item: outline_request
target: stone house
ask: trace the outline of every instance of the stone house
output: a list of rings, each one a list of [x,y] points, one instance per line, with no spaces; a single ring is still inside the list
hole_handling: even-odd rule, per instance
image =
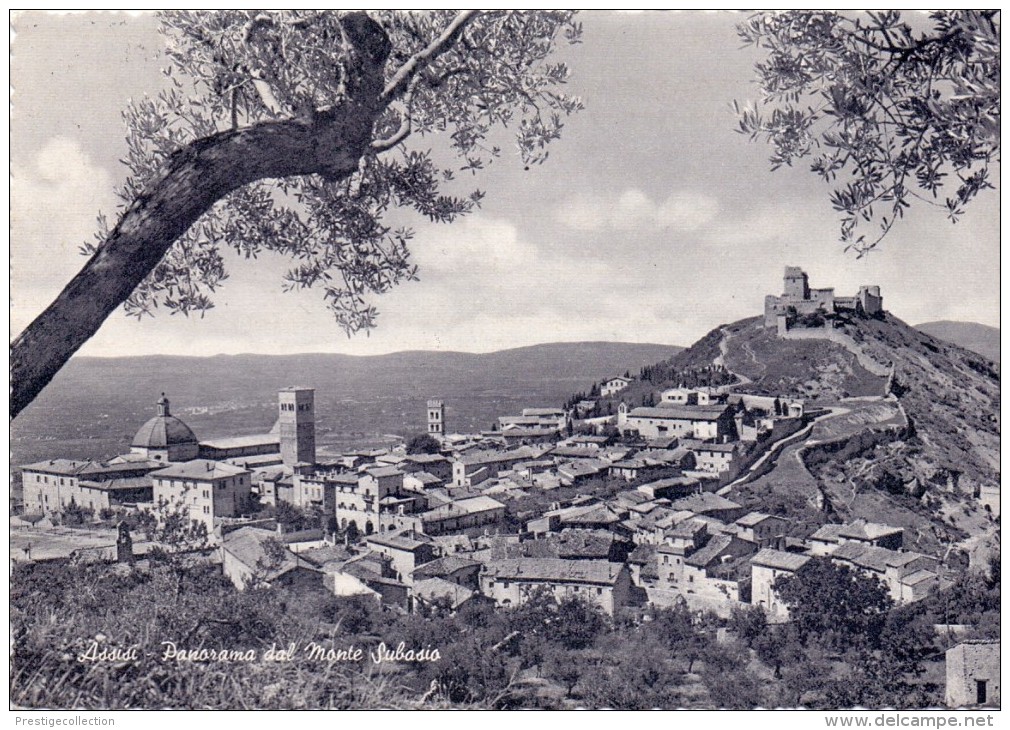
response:
[[[546,590],[559,601],[569,597],[579,597],[596,604],[609,616],[613,616],[617,609],[629,604],[632,585],[630,572],[626,564],[599,560],[568,560],[553,558],[521,558],[502,560],[487,564],[480,577],[481,592],[500,606],[511,607],[522,605],[538,590]]]
[[[937,561],[933,558],[914,552],[897,551],[856,542],[845,542],[830,554],[829,559],[841,565],[846,565],[852,569],[879,580],[886,586],[894,603],[903,604],[920,599],[938,587]]]
[[[457,500],[422,513],[420,517],[424,532],[429,535],[440,535],[480,527],[500,524],[505,515],[505,505],[492,498],[485,496],[476,496]]]
[[[968,640],[953,647],[946,652],[946,688],[945,697],[947,706],[952,708],[971,707],[1000,707],[1001,682],[1000,677],[1000,642],[996,640]]]
[[[604,381],[600,389],[600,393],[601,397],[607,397],[619,392],[628,387],[633,379],[622,376],[617,376]]]
[[[299,587],[321,593],[325,592],[322,571],[307,560],[302,559],[282,545],[273,531],[252,527],[244,527],[224,535],[220,548],[223,574],[240,590],[244,590],[257,581],[273,586]],[[277,542],[272,551],[266,544],[271,541]]]
[[[436,550],[429,536],[406,532],[395,534],[376,534],[366,537],[366,545],[373,551],[390,558],[395,578],[402,583],[409,585],[413,582],[413,577],[416,567],[435,559]]]
[[[214,531],[214,517],[234,517],[242,515],[250,509],[251,497],[251,475],[247,470],[229,464],[202,459],[195,459],[187,462],[174,464],[150,474],[153,485],[153,501],[156,506],[164,504],[170,509],[178,509],[186,513],[191,520],[205,524],[210,534]]]
[[[751,512],[737,520],[734,524],[740,528],[739,534],[741,538],[745,539],[764,547],[772,547],[779,537],[784,536],[789,524],[785,519],[760,512]]]
[[[847,524],[824,524],[807,538],[811,554],[818,556],[829,556],[841,545],[847,542],[896,550],[900,550],[903,545],[903,529],[883,524],[866,522],[862,520]]]
[[[809,561],[810,557],[767,548],[760,550],[751,560],[752,572],[751,581],[752,603],[763,608],[771,623],[779,623],[787,621],[789,617],[788,607],[784,604],[774,588],[775,581],[784,576],[792,576]]]
[[[120,463],[57,459],[22,466],[23,502],[26,512],[48,514],[59,513],[73,502],[79,506],[97,511],[106,508],[151,501],[153,497],[152,482],[148,474],[164,467],[163,463],[145,459],[124,461]]]
[[[735,440],[737,436],[733,408],[726,405],[684,406],[673,404],[661,405],[657,407],[642,407],[629,410],[623,403],[618,410],[618,426],[623,430],[636,430],[643,438],[651,439],[669,436],[719,442]]]

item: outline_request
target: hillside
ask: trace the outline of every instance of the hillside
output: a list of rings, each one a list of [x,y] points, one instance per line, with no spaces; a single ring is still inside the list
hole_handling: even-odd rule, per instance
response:
[[[939,555],[945,546],[994,529],[992,519],[974,501],[981,485],[999,485],[1000,367],[980,355],[917,330],[889,314],[879,319],[843,319],[827,340],[823,332],[793,330],[784,340],[755,317],[719,327],[684,351],[649,369],[664,377],[635,383],[613,399],[636,406],[674,384],[686,373],[707,372],[725,367],[739,378],[733,390],[804,398],[808,408],[835,408],[833,416],[816,424],[808,440],[785,452],[775,469],[733,491],[734,497],[762,509],[780,509],[807,523],[860,518],[905,526],[909,544]]]
[[[304,385],[316,388],[319,443],[334,445],[369,442],[387,434],[407,434],[423,430],[426,399],[435,397],[445,399],[450,430],[478,430],[489,427],[495,418],[525,406],[560,405],[571,391],[588,390],[593,382],[670,356],[682,348],[667,345],[603,342],[545,344],[483,354],[456,352],[401,352],[367,358],[324,353],[280,356],[249,355],[201,357],[74,358],[42,394],[12,425],[12,448],[14,464],[58,456],[95,458],[122,452],[138,427],[154,414],[153,405],[162,390],[170,396],[173,413],[183,418],[201,438],[262,432],[271,428],[276,412],[276,390],[287,385]]]
[[[972,322],[946,321],[936,321],[915,325],[917,329],[937,338],[977,353],[997,363],[1000,363],[1000,329]]]

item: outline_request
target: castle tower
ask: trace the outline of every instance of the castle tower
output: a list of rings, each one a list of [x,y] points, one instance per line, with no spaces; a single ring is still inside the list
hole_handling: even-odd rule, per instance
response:
[[[791,301],[804,301],[810,299],[810,294],[807,275],[800,267],[785,267],[783,297]]]
[[[427,415],[428,433],[432,435],[441,436],[445,435],[445,407],[443,401],[439,400],[429,400],[427,403]]]
[[[315,464],[316,458],[314,408],[314,388],[290,387],[279,391],[279,432],[281,456],[284,465],[292,467],[299,463]]]
[[[880,287],[875,285],[864,285],[860,287],[858,294],[859,305],[864,313],[869,316],[875,316],[879,314],[883,311],[882,298],[880,291]]]

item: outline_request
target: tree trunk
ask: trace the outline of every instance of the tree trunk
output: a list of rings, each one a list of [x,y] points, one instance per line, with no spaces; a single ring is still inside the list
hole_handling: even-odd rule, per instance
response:
[[[191,143],[174,154],[166,163],[166,168],[131,205],[108,238],[51,305],[20,334],[11,345],[11,381],[10,414],[12,419],[40,393],[67,361],[96,332],[111,313],[124,302],[154,268],[176,240],[216,202],[235,189],[258,180],[319,173],[329,179],[343,179],[355,171],[372,138],[374,121],[382,111],[380,96],[389,42],[382,28],[362,14],[344,23],[357,47],[358,68],[351,97],[309,118],[260,123],[243,130],[223,132]]]

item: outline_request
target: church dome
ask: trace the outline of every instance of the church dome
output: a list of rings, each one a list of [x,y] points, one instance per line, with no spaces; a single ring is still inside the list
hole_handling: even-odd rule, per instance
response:
[[[180,419],[169,414],[169,402],[164,393],[158,403],[158,415],[146,422],[137,432],[133,439],[131,446],[150,449],[164,449],[172,446],[187,445],[197,445],[199,441],[193,431]]]

